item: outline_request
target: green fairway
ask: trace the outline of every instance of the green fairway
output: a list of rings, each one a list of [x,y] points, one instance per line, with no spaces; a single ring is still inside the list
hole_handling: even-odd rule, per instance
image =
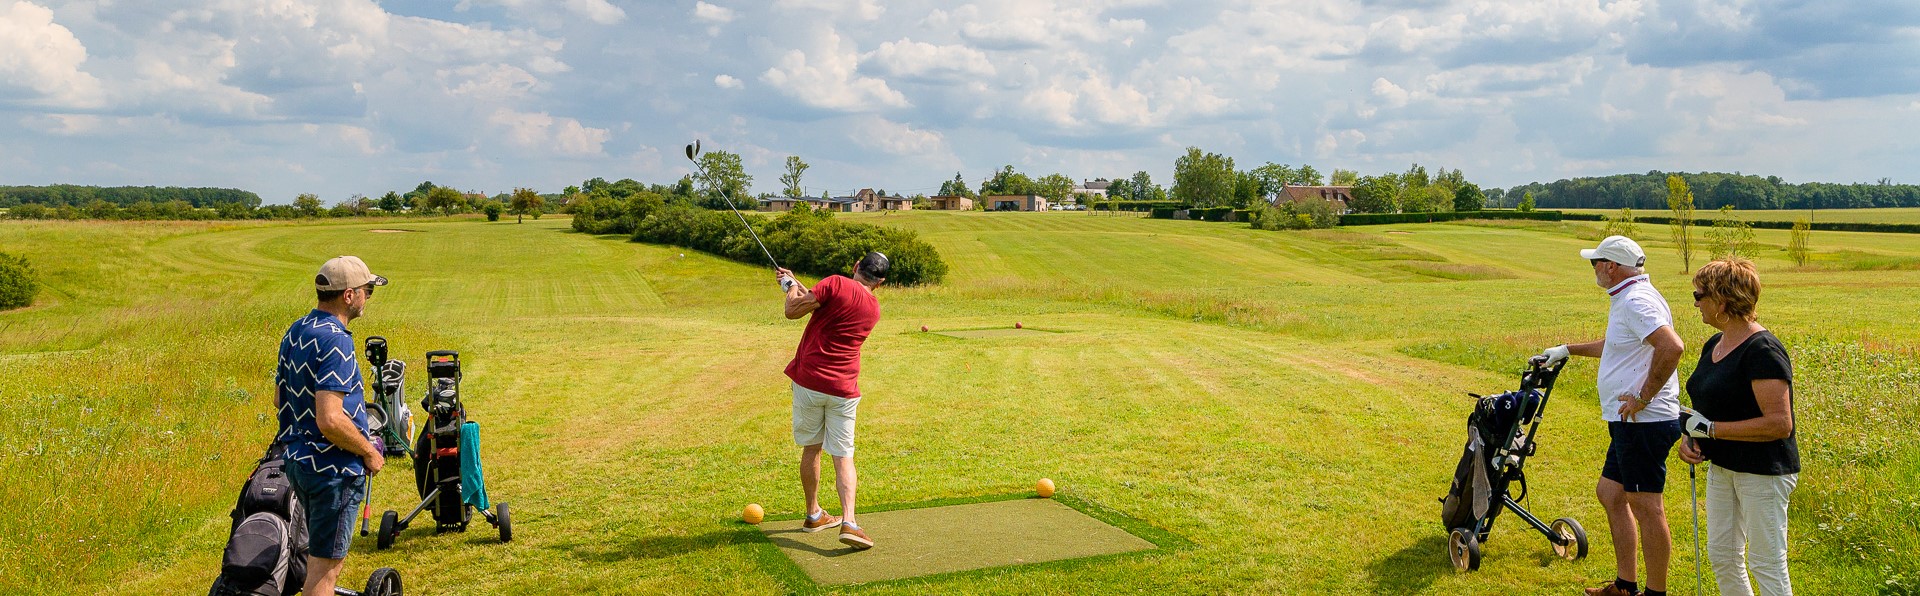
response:
[[[1556,560],[1542,537],[1503,515],[1476,574],[1448,568],[1437,500],[1449,484],[1471,402],[1464,394],[1511,390],[1524,357],[1550,344],[1600,336],[1608,302],[1576,251],[1599,240],[1598,222],[1463,222],[1269,233],[1234,224],[1053,213],[843,214],[846,220],[917,230],[952,266],[942,286],[879,289],[883,318],[865,345],[859,434],[860,502],[871,505],[989,497],[1030,490],[1037,479],[1193,543],[1121,556],[827,589],[860,593],[1372,593],[1483,594],[1569,593],[1612,577],[1611,539],[1592,491],[1607,439],[1594,394],[1594,360],[1576,360],[1562,379],[1528,468],[1530,509],[1544,518],[1575,516],[1593,537],[1589,559]],[[742,505],[760,502],[776,520],[801,510],[785,366],[805,324],[782,317],[779,291],[766,269],[688,250],[571,233],[564,217],[517,224],[453,218],[341,224],[0,221],[0,251],[27,255],[44,285],[35,307],[0,313],[0,519],[0,593],[203,593],[217,570],[235,494],[274,431],[272,372],[281,333],[313,305],[312,273],[327,257],[354,253],[391,280],[351,328],[359,339],[381,334],[412,367],[428,349],[460,350],[469,416],[486,427],[488,493],[513,505],[515,540],[501,545],[489,526],[435,537],[419,523],[385,552],[356,537],[343,584],[353,586],[379,565],[400,569],[410,594],[790,593],[796,579],[768,570],[766,538],[737,521]],[[1756,230],[1766,291],[1759,312],[1795,357],[1797,428],[1805,467],[1790,511],[1794,584],[1806,594],[1920,592],[1920,439],[1904,423],[1920,410],[1920,235],[1812,232],[1813,264],[1790,263],[1785,230]],[[1665,227],[1642,225],[1654,281],[1673,305],[1689,371],[1711,329],[1699,321]],[[1693,565],[1684,464],[1672,459],[1666,498],[1676,541],[1671,586],[1689,592]],[[375,511],[415,505],[408,463],[395,460],[374,482]],[[1040,332],[963,339],[919,331],[1005,330],[1017,321]],[[415,367],[407,395],[417,401],[425,371]],[[870,523],[878,554],[890,544],[888,532]],[[821,496],[836,510],[828,471]]]

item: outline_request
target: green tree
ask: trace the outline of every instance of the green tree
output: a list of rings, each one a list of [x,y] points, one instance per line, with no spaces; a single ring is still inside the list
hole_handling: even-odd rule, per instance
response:
[[[534,190],[527,188],[516,188],[509,199],[510,212],[516,215],[516,223],[523,223],[524,215],[532,214],[537,221],[542,214],[545,204],[544,198]]]
[[[1295,171],[1295,179],[1296,184],[1310,186],[1319,186],[1323,184],[1322,175],[1314,168],[1310,165],[1303,165]]]
[[[399,212],[403,210],[405,203],[402,197],[397,192],[389,191],[379,199],[378,205],[381,210],[390,214]]]
[[[1128,179],[1128,188],[1132,195],[1123,200],[1143,201],[1164,200],[1165,193],[1163,188],[1152,182],[1149,172],[1143,171],[1138,171]]]
[[[445,214],[451,214],[465,202],[465,197],[458,191],[449,187],[434,187],[422,197],[418,208],[422,211],[440,210]]]
[[[1359,178],[1356,171],[1335,168],[1328,183],[1335,186],[1352,186],[1356,184]]]
[[[1531,191],[1527,191],[1522,200],[1516,205],[1516,210],[1520,212],[1532,212],[1535,208],[1535,201]]]
[[[1281,192],[1284,186],[1295,183],[1296,171],[1289,165],[1268,162],[1255,168],[1250,172],[1262,182],[1261,193],[1265,196],[1270,196]]]
[[[1267,186],[1261,177],[1251,172],[1237,172],[1230,205],[1236,209],[1247,209],[1256,204],[1265,203],[1269,194]]]
[[[1484,209],[1487,198],[1476,184],[1462,182],[1454,192],[1453,205],[1453,211],[1478,211]]]
[[[1797,266],[1804,267],[1810,262],[1810,222],[1805,218],[1795,220],[1791,233],[1789,244],[1787,249],[1790,257]]]
[[[1603,228],[1603,235],[1608,236],[1620,235],[1638,240],[1639,232],[1632,209],[1623,207],[1617,215],[1607,217],[1607,222]]]
[[[505,211],[505,207],[503,203],[489,200],[484,203],[480,210],[485,214],[487,221],[492,222],[498,221],[503,211]]]
[[[1036,183],[1027,175],[1017,171],[1010,165],[1006,165],[991,177],[980,185],[979,196],[995,196],[1040,194]]]
[[[1709,233],[1710,241],[1714,259],[1732,256],[1742,256],[1750,259],[1757,255],[1755,235],[1750,224],[1733,213],[1733,205],[1723,205],[1719,210],[1719,215]]]
[[[952,180],[943,182],[939,190],[938,194],[942,196],[955,196],[971,198],[975,197],[961,173],[957,172],[955,176]]]
[[[724,151],[713,151],[699,155],[695,178],[700,191],[712,207],[724,206],[727,201],[732,201],[735,207],[751,206],[750,190],[752,176],[746,173],[740,155]]]
[[[1672,214],[1671,232],[1673,241],[1683,263],[1683,272],[1690,272],[1693,249],[1690,229],[1693,224],[1694,198],[1686,180],[1677,174],[1667,176],[1666,180],[1668,189],[1668,206]]]
[[[1353,203],[1349,206],[1355,213],[1394,213],[1399,211],[1399,188],[1397,176],[1392,173],[1381,176],[1369,176],[1358,178],[1352,188]]]
[[[797,156],[788,156],[785,161],[785,173],[779,177],[784,189],[784,197],[799,197],[804,196],[804,188],[802,184],[802,177],[805,171],[811,167]]]
[[[1046,198],[1050,204],[1065,204],[1067,200],[1072,194],[1075,183],[1073,179],[1060,173],[1053,173],[1039,179],[1035,184],[1039,191],[1038,194]]]
[[[1410,188],[1402,194],[1401,203],[1401,211],[1409,213],[1431,213],[1449,211],[1453,206],[1454,195],[1443,187],[1438,185],[1429,185]]]
[[[1190,206],[1207,207],[1226,205],[1231,201],[1237,180],[1232,158],[1215,153],[1204,153],[1197,147],[1189,147],[1186,154],[1175,161],[1175,182],[1171,192],[1173,200]]]
[[[301,193],[293,202],[293,206],[299,213],[302,217],[315,217],[319,216],[322,207],[322,203],[316,195],[309,193]]]
[[[26,258],[5,253],[0,253],[0,310],[4,310],[31,306],[38,291],[38,282],[35,270]]]

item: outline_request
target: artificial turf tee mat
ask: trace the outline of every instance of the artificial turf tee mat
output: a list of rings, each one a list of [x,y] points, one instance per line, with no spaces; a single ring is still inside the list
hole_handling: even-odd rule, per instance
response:
[[[858,552],[838,541],[838,528],[811,533],[800,531],[801,519],[764,522],[759,528],[774,547],[813,584],[823,586],[880,582],[998,567],[1060,561],[1151,550],[1162,545],[1100,520],[1057,499],[1016,498],[957,504],[934,503],[929,506],[859,513],[860,526],[877,542],[873,549]],[[1127,526],[1144,526],[1135,520]]]

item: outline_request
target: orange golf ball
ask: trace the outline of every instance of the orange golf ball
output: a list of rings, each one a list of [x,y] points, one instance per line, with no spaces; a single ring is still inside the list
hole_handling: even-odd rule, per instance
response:
[[[1018,322],[1016,322],[1014,328],[1019,329],[1023,328],[1023,327],[1022,323]]]
[[[920,327],[920,331],[922,332],[926,332],[929,330],[928,327],[924,325]]]
[[[747,523],[752,524],[759,524],[764,518],[764,510],[759,504],[748,504],[743,511],[742,520]]]
[[[1041,478],[1036,484],[1036,491],[1039,496],[1045,498],[1051,498],[1055,492],[1054,482],[1047,478]]]

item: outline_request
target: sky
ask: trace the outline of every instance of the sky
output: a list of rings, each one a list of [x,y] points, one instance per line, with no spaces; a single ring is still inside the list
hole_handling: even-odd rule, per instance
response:
[[[691,141],[742,155],[755,192],[778,192],[784,159],[796,154],[811,165],[802,181],[808,194],[849,194],[860,187],[929,195],[958,172],[974,187],[1003,164],[1037,176],[1058,172],[1078,180],[1145,172],[1164,185],[1187,146],[1229,155],[1242,170],[1268,162],[1380,173],[1419,165],[1461,169],[1471,182],[1501,187],[1573,176],[1662,171],[1739,171],[1807,182],[1920,181],[1920,3],[1909,0],[1336,0],[1245,2],[1120,0],[923,2],[914,0],[207,0],[0,0],[0,183],[243,187],[276,204],[312,192],[327,202],[412,188],[422,181],[493,194],[524,186],[549,193],[592,177],[669,183],[690,170],[681,148]]]

